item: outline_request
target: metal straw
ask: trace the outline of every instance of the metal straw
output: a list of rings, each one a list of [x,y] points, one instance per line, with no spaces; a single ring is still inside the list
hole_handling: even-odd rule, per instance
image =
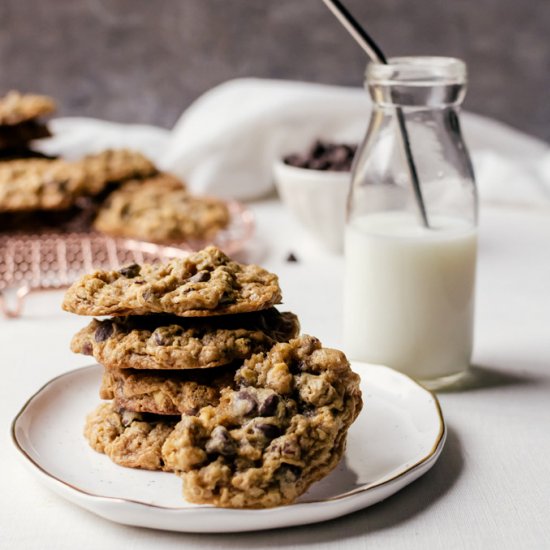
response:
[[[365,30],[351,14],[345,6],[338,0],[322,0],[339,21],[366,53],[373,62],[383,64],[388,64],[385,56],[380,48]],[[403,150],[406,160],[411,181],[418,208],[420,213],[422,222],[425,227],[429,227],[428,219],[419,179],[412,152],[403,112],[401,107],[396,107],[397,118]]]

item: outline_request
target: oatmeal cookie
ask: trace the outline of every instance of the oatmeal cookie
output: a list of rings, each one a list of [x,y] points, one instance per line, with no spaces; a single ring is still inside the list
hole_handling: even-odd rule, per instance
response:
[[[306,491],[311,484],[325,476],[334,468],[343,455],[347,430],[359,413],[362,405],[358,374],[353,373],[342,351],[323,348],[318,340],[310,336],[303,336],[288,343],[277,344],[267,353],[253,356],[236,372],[235,380],[236,388],[223,388],[219,405],[205,407],[195,416],[184,416],[164,442],[162,452],[166,466],[183,477],[184,495],[191,502],[238,508],[264,508],[290,503]]]
[[[80,192],[86,180],[86,176],[81,169],[63,160],[58,159],[54,160],[38,158],[30,158],[0,162],[0,212],[39,210],[60,210],[70,207]]]
[[[16,91],[11,91],[0,99],[0,126],[15,125],[53,113],[56,108],[55,100],[47,96],[30,94],[22,94]]]
[[[157,173],[157,169],[153,163],[141,153],[127,149],[110,149],[99,153],[88,155],[76,162],[75,165],[81,169],[85,175],[85,184],[81,190],[81,194],[86,195],[96,195],[103,191],[109,183],[122,182],[129,179],[142,178],[146,178],[152,176]]]
[[[274,308],[258,312],[195,319],[156,314],[141,316],[118,317],[105,320],[94,320],[73,337],[71,347],[73,352],[94,356],[97,361],[108,369],[191,369],[216,367],[245,359],[258,352],[270,349],[275,343],[287,341],[298,336],[299,324],[297,317],[290,312],[280,313]]]
[[[86,438],[93,449],[110,457],[113,462],[122,466],[150,470],[169,470],[164,461],[161,451],[164,442],[177,422],[173,417],[166,417],[133,413],[126,411],[118,411],[112,403],[103,403],[87,416],[84,432]]]
[[[105,370],[99,395],[103,399],[114,400],[114,406],[118,409],[135,412],[163,415],[192,415],[197,413],[199,409],[208,405],[218,405],[221,388],[232,386],[236,367],[228,366],[207,371],[201,370],[171,371],[152,371],[127,369]]]
[[[134,238],[160,243],[166,243],[190,240],[210,240],[222,229],[228,225],[230,218],[228,208],[224,202],[215,198],[194,196],[187,191],[183,183],[176,178],[167,174],[162,174],[143,181],[128,181],[112,193],[100,210],[93,226],[98,230],[114,236]]]
[[[157,169],[142,154],[124,150],[111,150],[85,157],[79,161],[71,162],[61,159],[27,158],[0,162],[0,212],[42,210],[60,210],[70,208],[81,196],[97,194],[102,191],[111,183],[140,176],[146,177]]]
[[[174,259],[165,264],[127,266],[118,271],[96,271],[81,278],[69,288],[64,298],[63,307],[66,311],[82,315],[143,315],[151,313],[168,313],[185,317],[208,316],[256,311],[269,308],[282,300],[277,276],[256,265],[245,265],[232,260],[216,247],[210,246],[185,258]]]

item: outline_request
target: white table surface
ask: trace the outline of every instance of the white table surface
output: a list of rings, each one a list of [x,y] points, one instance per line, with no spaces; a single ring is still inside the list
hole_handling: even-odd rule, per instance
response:
[[[0,548],[12,550],[42,548],[71,549],[224,548],[336,548],[340,549],[437,548],[455,549],[474,548],[550,548],[550,213],[546,211],[484,208],[481,215],[474,365],[470,389],[439,395],[449,430],[448,442],[439,461],[427,475],[388,500],[369,509],[322,524],[266,532],[226,535],[186,535],[128,527],[105,521],[65,501],[46,490],[26,471],[8,435],[11,420],[28,397],[47,380],[62,372],[90,363],[90,358],[71,354],[68,348],[70,337],[87,321],[60,311],[61,292],[46,293],[30,296],[24,318],[0,321],[0,456],[2,460],[0,499]],[[286,306],[300,315],[303,330],[319,337],[328,347],[340,345],[342,258],[326,254],[296,224],[276,201],[268,201],[252,205],[258,216],[258,241],[249,251],[251,259],[279,272]],[[290,249],[301,259],[296,265],[283,262]]]

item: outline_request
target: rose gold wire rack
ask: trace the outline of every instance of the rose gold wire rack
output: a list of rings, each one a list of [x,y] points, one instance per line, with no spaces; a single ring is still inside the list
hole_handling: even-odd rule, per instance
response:
[[[200,249],[208,243],[196,241],[166,245],[162,245],[130,239],[117,239],[93,232],[63,232],[50,230],[45,232],[27,233],[0,234],[0,310],[6,318],[15,318],[21,316],[24,308],[25,299],[31,292],[66,288],[82,274],[98,269],[115,269],[130,263],[152,263],[165,261],[172,258],[184,257],[194,250]],[[254,231],[254,218],[252,212],[243,205],[235,201],[227,201],[231,217],[230,225],[216,236],[213,243],[230,255],[240,251],[251,237]],[[8,298],[7,294],[13,293],[13,297]]]

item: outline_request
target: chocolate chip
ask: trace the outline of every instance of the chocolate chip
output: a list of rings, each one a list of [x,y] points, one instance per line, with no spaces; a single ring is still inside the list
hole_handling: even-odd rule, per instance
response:
[[[121,422],[123,426],[127,427],[131,425],[131,423],[141,418],[139,413],[132,412],[127,410],[122,410],[124,411],[120,411],[121,417]]]
[[[140,274],[141,266],[138,264],[134,263],[124,267],[119,270],[119,273],[124,276],[128,278],[133,278],[139,275]]]
[[[167,344],[168,343],[164,338],[162,334],[156,331],[153,334],[154,339],[156,344],[160,346],[163,346]]]
[[[203,270],[198,272],[187,280],[187,282],[197,283],[209,281],[211,277],[211,273],[207,270]]]
[[[235,454],[236,450],[236,446],[234,441],[231,437],[226,428],[222,426],[216,426],[212,432],[210,438],[206,443],[205,448],[207,453],[212,454],[220,454],[224,456],[231,456]]]
[[[326,153],[328,146],[329,145],[320,140],[317,140],[313,145],[309,153],[312,158],[317,159],[321,157]]]
[[[144,301],[148,301],[153,295],[153,292],[149,289],[146,290],[145,289],[141,295],[141,296]]]
[[[276,394],[270,394],[262,403],[259,408],[259,414],[264,417],[273,416],[276,414],[277,408],[281,398]]]
[[[284,463],[279,467],[277,471],[277,475],[283,479],[288,482],[295,482],[300,476],[302,472],[302,468],[292,464],[288,464]]]
[[[281,431],[279,427],[272,424],[263,423],[265,424],[259,424],[255,425],[255,429],[260,432],[266,439],[270,440],[274,439],[280,435]]]
[[[285,441],[281,450],[282,455],[287,458],[294,458],[299,457],[300,451],[298,446],[295,441]]]
[[[219,301],[220,306],[221,305],[231,303],[234,301],[234,295],[232,291],[229,292],[224,294]]]
[[[257,409],[257,402],[255,398],[252,394],[245,390],[240,390],[237,394],[234,400],[234,407],[238,416],[245,416],[253,414]]]
[[[351,172],[352,163],[357,149],[357,145],[336,144],[320,140],[317,140],[310,148],[306,154],[290,154],[284,157],[284,162],[289,165],[301,168],[306,168],[318,170],[343,171]]]
[[[291,263],[298,262],[298,258],[294,255],[295,254],[291,252],[287,255],[286,260],[287,262]]]
[[[109,321],[102,321],[99,326],[96,330],[94,334],[94,338],[96,342],[102,342],[106,340],[113,334],[114,330],[113,324]]]
[[[91,343],[89,342],[85,342],[82,346],[82,354],[87,355],[92,355],[93,353],[93,347]]]

